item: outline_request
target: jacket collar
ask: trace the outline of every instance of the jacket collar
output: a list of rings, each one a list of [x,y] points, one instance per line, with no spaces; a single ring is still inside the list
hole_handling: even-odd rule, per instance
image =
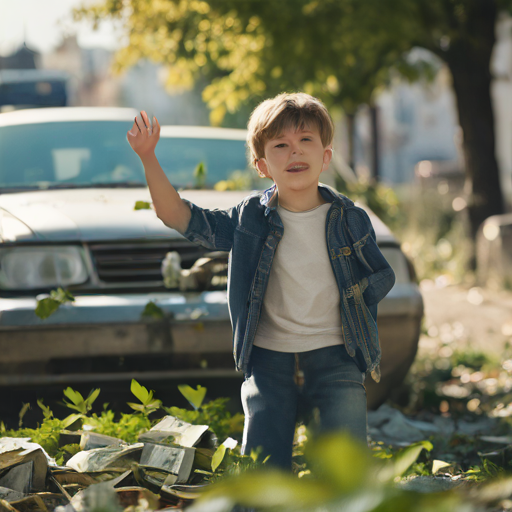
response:
[[[320,193],[325,200],[332,203],[333,202],[338,204],[342,207],[345,206],[353,206],[354,202],[344,195],[329,186],[319,182],[318,187]],[[278,204],[278,191],[275,184],[263,192],[260,199],[260,204],[265,206],[265,215],[268,215],[269,211],[275,210]]]

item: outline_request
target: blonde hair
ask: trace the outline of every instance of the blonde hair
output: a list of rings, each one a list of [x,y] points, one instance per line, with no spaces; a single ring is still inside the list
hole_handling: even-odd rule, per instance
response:
[[[291,127],[298,130],[314,126],[318,128],[323,146],[325,147],[332,143],[334,132],[334,125],[331,117],[325,106],[321,101],[306,93],[283,93],[273,98],[265,100],[256,107],[250,117],[248,124],[247,144],[250,152],[250,159],[253,166],[255,166],[256,161],[264,157],[264,147],[266,142],[279,136],[285,130]]]

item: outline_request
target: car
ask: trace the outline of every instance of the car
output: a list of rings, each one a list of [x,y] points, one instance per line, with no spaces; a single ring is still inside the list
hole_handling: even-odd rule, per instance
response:
[[[209,251],[186,240],[180,233],[164,225],[149,205],[151,199],[141,163],[125,139],[138,111],[127,108],[87,107],[65,107],[13,111],[0,114],[0,349],[0,386],[130,380],[135,375],[146,380],[160,378],[241,378],[232,360],[232,334],[226,297],[226,253]],[[165,172],[183,197],[205,208],[230,208],[255,189],[265,189],[271,184],[246,167],[246,130],[184,126],[162,126],[156,153]],[[389,228],[364,205],[360,205],[368,212],[376,232],[378,245],[396,273],[396,285],[379,305],[378,324],[382,347],[382,381],[377,387],[367,378],[368,404],[373,408],[384,401],[393,387],[401,383],[415,356],[423,313],[423,303],[412,267]],[[59,287],[68,290],[76,300],[61,305],[56,312],[44,320],[35,314],[37,302]],[[323,183],[334,184],[336,173],[347,171],[335,163],[322,176]]]

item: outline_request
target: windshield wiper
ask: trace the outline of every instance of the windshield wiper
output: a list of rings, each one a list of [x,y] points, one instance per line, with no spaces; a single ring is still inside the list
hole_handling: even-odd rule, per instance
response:
[[[28,191],[40,190],[40,187],[36,186],[15,186],[11,187],[4,187],[0,188],[0,194],[5,193],[12,193]]]

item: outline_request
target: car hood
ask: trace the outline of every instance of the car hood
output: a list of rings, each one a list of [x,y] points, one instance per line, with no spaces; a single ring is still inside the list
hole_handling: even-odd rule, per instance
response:
[[[50,241],[54,242],[69,241],[105,241],[142,239],[183,238],[178,232],[164,225],[153,210],[134,210],[135,201],[151,201],[148,187],[134,189],[78,189],[35,191],[0,195],[0,235],[3,242],[32,241]],[[182,197],[206,208],[228,208],[235,205],[248,195],[248,191],[229,191],[189,190],[180,193]]]
[[[17,242],[114,241],[118,240],[183,238],[181,234],[165,225],[156,215],[153,209],[134,210],[135,201],[143,201],[152,202],[148,187],[134,189],[78,189],[35,191],[0,195],[0,236],[2,242]],[[248,195],[248,191],[185,190],[179,193],[182,197],[204,208],[215,209],[227,209],[237,204]],[[369,214],[379,242],[396,242],[387,226],[364,205],[355,203],[366,210]]]

